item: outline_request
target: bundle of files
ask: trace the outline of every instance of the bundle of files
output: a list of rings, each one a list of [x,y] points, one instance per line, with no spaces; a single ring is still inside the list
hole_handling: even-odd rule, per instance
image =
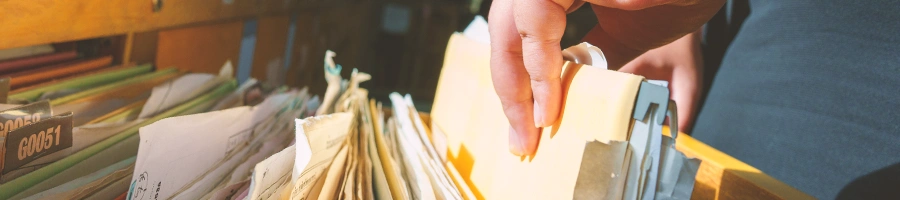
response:
[[[232,166],[235,162],[244,163],[250,159],[261,160],[288,145],[293,139],[293,119],[307,116],[313,112],[305,112],[308,105],[317,105],[315,97],[311,97],[303,90],[271,86],[252,79],[238,86],[233,79],[233,68],[228,61],[218,74],[184,73],[174,69],[154,71],[151,65],[113,67],[61,78],[46,83],[13,90],[4,98],[15,104],[0,104],[0,121],[3,125],[0,134],[0,173],[0,199],[124,199],[134,190],[135,180],[146,179],[146,174],[134,176],[136,169],[144,169],[158,163],[152,156],[164,153],[163,157],[173,159],[189,150],[169,148],[180,144],[169,140],[193,143],[192,147],[208,150],[215,139],[225,139],[229,144],[229,158],[236,158],[233,162],[216,165],[229,170],[228,179],[247,179],[254,163],[247,166]],[[191,175],[207,178],[193,180],[193,186],[212,191],[219,184],[231,183],[218,171],[212,174],[194,173],[185,169]],[[208,160],[179,160],[165,165],[183,168],[196,166],[191,162],[209,161]],[[205,130],[189,129],[199,125],[214,125]],[[200,138],[201,133],[217,133],[214,137]],[[217,123],[228,117],[232,117],[230,122]],[[185,121],[181,118],[202,117]],[[183,135],[185,130],[192,130],[191,134]],[[231,170],[245,172],[230,174]],[[175,173],[181,170],[172,170],[165,173]]]
[[[326,62],[328,88],[321,101],[303,90],[269,86],[251,79],[239,86],[234,82],[231,62],[225,64],[219,74],[182,73],[175,69],[153,71],[150,65],[111,68],[12,91],[7,98],[16,104],[3,104],[0,113],[4,132],[0,135],[1,155],[0,199],[272,199],[279,198],[302,199],[374,199],[376,194],[387,199],[399,195],[419,196],[425,187],[434,188],[448,199],[461,199],[454,183],[450,182],[443,162],[438,162],[434,149],[421,132],[384,132],[389,127],[404,127],[403,131],[411,131],[412,115],[397,121],[393,117],[386,127],[382,107],[368,99],[366,90],[357,86],[370,78],[367,74],[354,71],[348,81],[340,78],[340,66],[333,63],[330,52]],[[408,162],[403,159],[415,159],[429,168]],[[424,124],[418,120],[417,127],[422,128]],[[390,163],[386,169],[381,162]]]
[[[393,116],[387,119],[384,106],[368,98],[368,91],[359,87],[359,83],[370,79],[370,75],[354,70],[349,78],[345,80],[340,77],[341,66],[333,63],[329,57],[335,55],[329,51],[325,64],[328,85],[321,104],[316,112],[316,116],[296,121],[296,142],[291,146],[257,164],[247,189],[236,190],[237,198],[254,199],[464,199],[459,187],[464,186],[454,182],[445,162],[441,161],[427,134],[426,127],[413,106],[409,96],[403,97],[395,93],[391,95]]]

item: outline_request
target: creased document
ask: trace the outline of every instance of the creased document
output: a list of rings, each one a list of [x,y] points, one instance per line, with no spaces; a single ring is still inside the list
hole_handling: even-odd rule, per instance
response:
[[[291,179],[294,181],[291,193],[291,199],[305,199],[312,195],[318,196],[320,190],[316,192],[313,188],[317,181],[324,180],[325,170],[330,166],[336,155],[346,141],[346,137],[353,125],[353,114],[347,113],[334,113],[334,114],[312,117],[301,120],[297,120],[297,131],[296,156],[293,173],[295,178]],[[308,141],[302,141],[301,138],[306,138]]]
[[[293,146],[290,146],[273,155],[259,163],[254,168],[251,180],[249,199],[253,200],[262,200],[280,197],[279,193],[282,191],[281,185],[291,182],[291,174],[293,170],[293,166],[297,148]]]

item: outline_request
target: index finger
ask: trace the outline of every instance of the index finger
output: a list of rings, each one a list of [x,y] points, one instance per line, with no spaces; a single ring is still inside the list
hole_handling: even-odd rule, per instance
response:
[[[491,74],[495,90],[503,106],[503,110],[510,124],[509,135],[509,142],[510,152],[517,155],[531,155],[537,147],[537,142],[540,134],[533,121],[533,101],[529,75],[525,69],[522,54],[522,42],[519,36],[514,19],[513,0],[497,0],[492,3],[488,20],[491,42]]]

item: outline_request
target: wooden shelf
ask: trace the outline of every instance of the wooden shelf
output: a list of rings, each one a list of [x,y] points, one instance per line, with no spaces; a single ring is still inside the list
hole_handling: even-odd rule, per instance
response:
[[[0,49],[101,37],[202,24],[260,16],[282,14],[305,7],[312,7],[337,3],[346,3],[346,1],[272,0],[159,0],[163,2],[161,8],[155,12],[151,0],[1,0],[0,6]],[[226,1],[231,1],[230,5],[223,2]]]

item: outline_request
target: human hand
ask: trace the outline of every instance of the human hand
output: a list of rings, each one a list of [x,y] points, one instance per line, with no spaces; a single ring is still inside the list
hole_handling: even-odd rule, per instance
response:
[[[678,117],[678,128],[683,132],[689,132],[693,120],[701,89],[703,62],[700,46],[701,34],[698,30],[697,32],[689,34],[671,43],[649,51],[639,56],[618,70],[621,71],[641,75],[649,79],[668,81],[671,97],[677,103]]]
[[[492,3],[488,20],[491,38],[491,71],[495,89],[501,101],[505,113],[510,123],[510,151],[517,155],[532,155],[537,148],[540,132],[539,128],[554,124],[558,118],[561,102],[561,90],[560,75],[563,62],[559,43],[565,30],[566,12],[575,10],[585,2],[578,0],[497,0]],[[645,52],[673,41],[697,29],[710,18],[723,4],[724,0],[586,0],[591,4],[599,23],[587,36],[586,40],[603,50],[610,68],[616,69]]]

